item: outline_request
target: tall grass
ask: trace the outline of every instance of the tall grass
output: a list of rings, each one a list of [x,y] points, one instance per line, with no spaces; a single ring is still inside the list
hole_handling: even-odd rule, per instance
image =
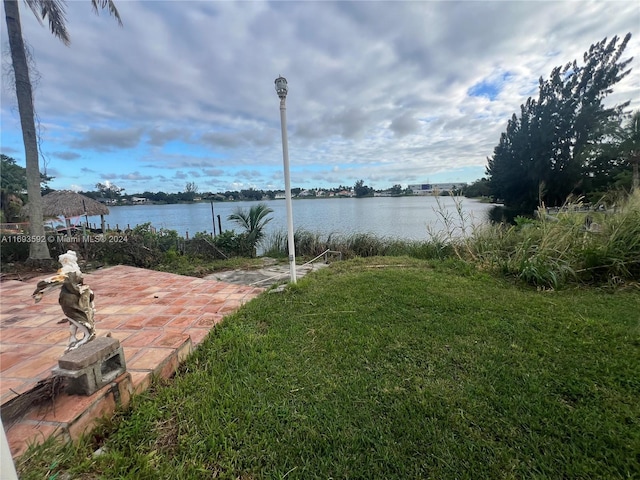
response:
[[[556,216],[547,215],[543,209],[539,210],[536,220],[517,217],[515,225],[490,225],[477,230],[472,236],[465,240],[465,249],[460,258],[470,259],[480,266],[519,278],[527,283],[544,288],[558,288],[570,282],[605,284],[615,284],[637,281],[640,277],[640,193],[634,193],[614,209],[591,212],[580,212],[581,202],[568,203]]]
[[[386,256],[408,256],[420,259],[441,259],[453,255],[452,246],[445,241],[438,238],[422,241],[406,241],[393,238],[378,237],[369,233],[356,233],[348,235],[329,234],[326,238],[317,233],[313,233],[303,229],[298,229],[294,234],[294,239],[296,255],[303,257],[314,257],[328,250],[341,252],[344,259],[359,257]],[[287,244],[287,236],[285,232],[274,232],[266,239],[264,255],[276,257],[286,257],[288,253]]]
[[[470,245],[472,243],[471,239],[476,235],[484,223],[477,224],[471,215],[463,210],[462,205],[462,197],[450,195],[454,198],[455,211],[453,212],[444,206],[441,202],[439,197],[436,197],[437,208],[436,212],[438,220],[435,226],[428,226],[427,231],[430,238],[430,243],[442,246],[445,251],[450,255],[454,255],[459,258],[471,258],[475,260]]]

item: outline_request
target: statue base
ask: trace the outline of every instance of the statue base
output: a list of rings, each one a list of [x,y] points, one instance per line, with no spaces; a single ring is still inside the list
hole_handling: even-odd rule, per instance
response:
[[[98,337],[76,349],[66,353],[58,361],[58,366],[52,370],[53,375],[67,378],[67,392],[72,394],[91,395],[101,388],[114,380],[120,375],[126,371],[125,359],[123,349],[118,340],[110,337]]]

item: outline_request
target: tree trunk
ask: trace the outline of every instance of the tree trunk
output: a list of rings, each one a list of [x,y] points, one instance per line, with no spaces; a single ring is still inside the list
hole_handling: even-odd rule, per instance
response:
[[[632,192],[638,191],[640,188],[640,177],[639,170],[640,156],[636,156],[632,161]]]
[[[41,180],[39,167],[38,148],[34,117],[34,106],[25,48],[21,31],[21,25],[17,0],[4,0],[5,14],[10,47],[12,64],[14,72],[17,100],[25,150],[28,201],[29,207],[29,233],[31,237],[29,257],[30,260],[47,260],[51,258],[45,238],[43,219],[41,193]]]

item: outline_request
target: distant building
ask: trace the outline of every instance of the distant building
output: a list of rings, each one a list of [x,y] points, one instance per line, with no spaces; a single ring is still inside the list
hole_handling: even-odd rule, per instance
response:
[[[437,195],[444,191],[450,191],[454,190],[462,184],[446,183],[439,183],[437,184],[422,184],[408,185],[408,188],[411,189],[414,195]]]
[[[145,197],[139,197],[133,196],[131,199],[132,203],[135,204],[145,204],[149,202],[149,199]]]

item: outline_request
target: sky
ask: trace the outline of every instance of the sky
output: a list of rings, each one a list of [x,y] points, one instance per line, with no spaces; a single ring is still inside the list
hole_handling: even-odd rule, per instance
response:
[[[591,45],[607,37],[634,34],[622,58],[634,57],[632,73],[616,86],[606,104],[618,104],[631,99],[630,108],[640,109],[640,2],[636,1],[310,1],[240,2],[201,0],[161,1],[114,0],[123,22],[122,28],[105,10],[95,15],[88,0],[67,2],[67,25],[72,40],[69,47],[53,37],[22,1],[20,5],[23,29],[36,69],[35,105],[39,122],[42,170],[54,178],[49,185],[53,189],[94,190],[97,183],[109,183],[124,188],[126,193],[185,191],[187,182],[195,182],[199,192],[220,192],[246,189],[283,190],[284,184],[280,105],[273,83],[280,74],[287,79],[286,118],[292,188],[331,188],[364,180],[364,184],[380,190],[399,184],[472,182],[484,176],[486,163],[509,119],[530,96],[537,96],[539,77],[547,78],[553,67],[581,58]],[[1,152],[25,164],[15,94],[11,82],[8,41],[2,21]]]

